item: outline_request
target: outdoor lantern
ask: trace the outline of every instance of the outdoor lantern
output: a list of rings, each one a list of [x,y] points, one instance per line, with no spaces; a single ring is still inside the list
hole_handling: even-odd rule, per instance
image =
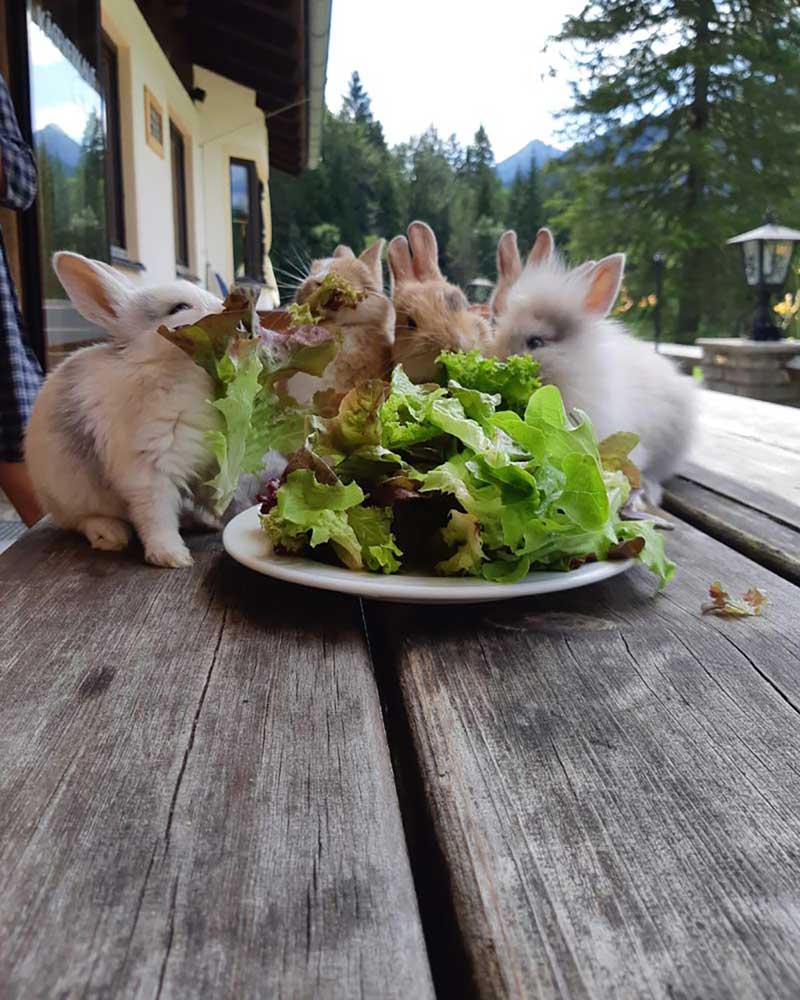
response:
[[[800,240],[800,231],[778,225],[774,218],[768,216],[763,226],[728,240],[727,244],[738,244],[742,245],[744,271],[748,285],[757,290],[757,305],[752,334],[754,340],[781,340],[782,331],[773,323],[770,308],[770,298],[772,293],[781,289],[787,276],[796,243]]]
[[[487,302],[494,287],[493,283],[488,279],[479,276],[473,279],[467,286],[467,295],[469,303],[478,304],[483,304]]]

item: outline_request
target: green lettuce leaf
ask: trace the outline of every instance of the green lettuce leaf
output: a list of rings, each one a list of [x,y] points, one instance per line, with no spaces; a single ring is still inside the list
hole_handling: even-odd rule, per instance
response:
[[[617,524],[616,529],[618,537],[622,540],[638,538],[643,538],[646,544],[637,558],[658,577],[662,589],[673,577],[676,571],[676,565],[666,555],[663,535],[659,533],[653,522],[644,520],[622,521]]]
[[[246,457],[252,460],[253,447],[250,440],[256,401],[261,389],[259,378],[262,368],[254,339],[240,344],[240,349],[233,355],[226,353],[218,361],[215,368],[217,378],[223,390],[211,404],[222,416],[221,428],[206,433],[206,442],[217,462],[218,472],[207,484],[210,488],[215,511],[221,514],[228,506],[236,490]]]
[[[503,583],[514,583],[525,577],[531,570],[531,559],[527,555],[509,559],[498,559],[484,563],[481,575],[486,579],[492,582]]]
[[[288,539],[290,551],[297,551],[297,542],[301,540],[313,548],[330,541],[343,562],[350,568],[359,569],[363,567],[362,548],[348,517],[348,511],[362,502],[365,496],[357,484],[325,484],[318,482],[312,469],[300,469],[291,473],[278,491],[276,507],[262,518],[262,525],[276,545],[286,548]]]
[[[447,559],[437,564],[436,571],[444,575],[480,575],[484,554],[479,522],[473,515],[454,510],[450,512],[449,520],[442,533],[445,542],[448,546],[455,547],[456,551]]]
[[[500,394],[490,394],[474,389],[461,386],[458,382],[451,380],[448,384],[448,388],[451,394],[460,402],[467,417],[479,423],[485,430],[490,431],[495,413],[502,400]]]
[[[362,558],[367,568],[375,572],[394,573],[400,569],[402,552],[397,545],[391,529],[392,519],[392,512],[390,508],[366,507],[358,505],[349,509],[347,513],[348,521],[356,536],[361,547]]]
[[[377,485],[386,479],[400,475],[415,480],[420,478],[420,474],[398,454],[380,445],[359,447],[343,458],[336,466],[336,472],[340,479],[346,482],[355,480],[364,485],[372,486]]]
[[[380,410],[380,418],[382,429],[382,444],[391,450],[404,450],[428,441],[441,435],[441,428],[431,423],[428,417],[429,408],[432,401],[447,396],[447,391],[435,385],[415,385],[407,376],[400,364],[393,370],[388,395]]]
[[[579,411],[574,411],[579,419],[577,424],[572,423],[566,414],[561,394],[555,386],[549,385],[539,389],[531,396],[525,411],[525,423],[541,432],[545,441],[545,456],[560,469],[563,460],[567,455],[577,452],[589,455],[600,465],[599,449],[593,426],[587,415]]]
[[[588,454],[570,453],[562,460],[562,470],[566,477],[564,490],[558,502],[561,509],[581,528],[587,530],[600,530],[609,522],[610,506],[605,484],[601,470],[596,461]]]
[[[336,416],[328,419],[317,419],[316,424],[317,429],[312,440],[312,445],[317,451],[339,452],[345,455],[362,447],[380,447],[382,438],[381,411],[386,395],[386,385],[380,380],[371,380],[359,384],[349,391],[342,399]]]
[[[448,379],[457,382],[460,386],[487,394],[500,394],[504,408],[523,413],[531,395],[540,385],[537,375],[540,366],[530,355],[513,356],[504,361],[483,357],[477,349],[466,353],[443,352],[436,361],[443,365]]]

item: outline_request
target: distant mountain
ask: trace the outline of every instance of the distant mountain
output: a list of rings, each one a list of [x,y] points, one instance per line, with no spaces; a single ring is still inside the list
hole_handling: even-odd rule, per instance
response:
[[[498,164],[495,169],[498,176],[504,186],[509,186],[518,172],[526,173],[529,171],[531,162],[535,160],[537,167],[541,167],[550,160],[563,156],[565,151],[549,145],[539,140],[532,140],[523,148]]]
[[[80,145],[63,131],[58,125],[51,123],[34,134],[34,139],[37,147],[43,146],[51,157],[60,161],[66,174],[70,175],[74,173],[78,165],[80,157]]]

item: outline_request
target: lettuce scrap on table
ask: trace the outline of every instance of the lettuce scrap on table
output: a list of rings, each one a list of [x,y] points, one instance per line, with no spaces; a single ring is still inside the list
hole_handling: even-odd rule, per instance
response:
[[[281,479],[265,484],[260,523],[278,551],[307,554],[354,569],[391,574],[405,569],[513,582],[535,569],[569,570],[594,560],[634,557],[666,584],[676,570],[652,521],[623,519],[620,514],[640,476],[629,455],[638,438],[623,432],[599,443],[587,414],[567,414],[558,388],[539,385],[537,362],[525,355],[501,361],[482,357],[478,351],[440,354],[441,383],[414,384],[398,365],[387,382],[373,379],[353,387],[335,406],[320,398],[317,407],[300,405],[285,391],[286,380],[298,371],[320,376],[339,348],[339,337],[320,325],[326,311],[356,305],[360,294],[338,276],[329,275],[302,306],[289,307],[291,326],[284,334],[262,328],[252,302],[234,292],[221,311],[185,328],[159,331],[209,373],[215,386],[212,404],[220,413],[220,427],[207,436],[218,469],[209,484],[218,513],[226,509],[243,473],[259,474],[267,451],[281,451],[289,460]]]

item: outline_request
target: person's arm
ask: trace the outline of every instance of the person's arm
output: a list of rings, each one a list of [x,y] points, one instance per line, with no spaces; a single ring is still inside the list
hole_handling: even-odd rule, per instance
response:
[[[36,161],[32,150],[22,138],[5,81],[0,76],[0,204],[13,209],[24,210],[30,207],[34,200],[37,190],[37,170]]]

